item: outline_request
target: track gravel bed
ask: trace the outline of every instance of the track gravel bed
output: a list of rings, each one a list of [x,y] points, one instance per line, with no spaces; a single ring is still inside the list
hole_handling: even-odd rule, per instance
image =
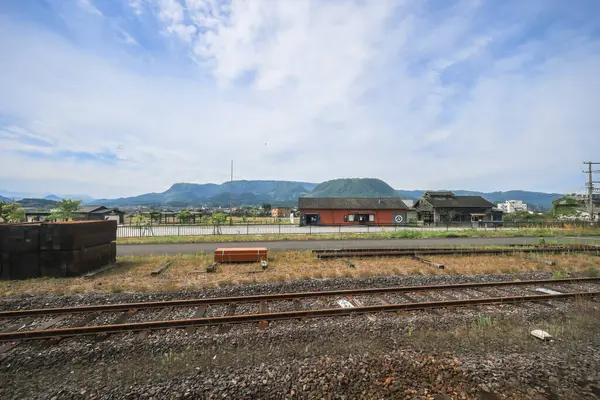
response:
[[[0,364],[0,399],[184,399],[207,398],[256,399],[311,398],[431,398],[444,395],[454,399],[478,399],[483,393],[494,392],[501,398],[524,399],[568,398],[593,399],[600,395],[600,302],[583,300],[579,301],[551,301],[552,307],[540,304],[484,306],[423,312],[383,313],[334,318],[279,321],[262,330],[252,324],[234,325],[226,332],[220,332],[220,327],[202,327],[189,334],[186,329],[156,331],[141,340],[137,332],[109,336],[102,340],[91,338],[71,338],[54,345],[41,341],[23,343],[5,354]],[[72,306],[76,304],[94,304],[305,291],[522,279],[550,279],[548,272],[523,274],[463,277],[459,276],[426,276],[312,280],[222,288],[201,291],[164,294],[133,294],[17,297],[1,299],[0,307],[4,309]],[[557,337],[552,343],[531,339],[528,333],[533,328],[546,329]],[[295,311],[294,301],[269,303],[269,311]],[[205,317],[227,314],[228,305],[208,306]],[[138,311],[128,322],[141,321],[156,315],[156,311]],[[324,299],[302,299],[303,306],[313,308],[325,307]],[[194,307],[171,311],[169,317],[192,317]],[[488,296],[507,295],[495,288],[484,288]],[[355,296],[365,306],[373,296]],[[251,312],[239,304],[235,314]],[[431,300],[444,293],[427,292]]]

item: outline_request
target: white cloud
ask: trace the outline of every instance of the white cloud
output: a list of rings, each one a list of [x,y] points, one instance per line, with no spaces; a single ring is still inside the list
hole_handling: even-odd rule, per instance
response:
[[[32,142],[20,141],[12,129],[0,144],[0,184],[17,176],[24,182],[73,181],[72,193],[96,175],[115,177],[88,191],[95,196],[111,196],[163,190],[176,181],[219,182],[228,179],[229,159],[235,159],[237,179],[291,179],[317,181],[339,177],[370,176],[382,178],[397,188],[438,188],[570,190],[580,186],[579,161],[594,157],[593,150],[600,145],[600,117],[594,108],[600,89],[596,71],[600,68],[600,43],[581,26],[554,26],[551,32],[529,37],[522,34],[538,10],[519,10],[518,17],[497,23],[496,13],[485,11],[487,3],[463,2],[440,11],[428,9],[425,3],[368,2],[270,1],[223,2],[202,0],[174,0],[154,2],[129,1],[139,18],[152,18],[143,7],[153,10],[169,51],[163,54],[127,54],[121,47],[108,57],[92,48],[83,48],[44,28],[0,19],[0,37],[10,37],[12,41],[0,40],[0,52],[12,55],[10,62],[0,64],[0,92],[12,95],[0,98],[0,113],[10,124],[51,141],[53,154],[69,152],[115,153],[120,161],[110,163],[26,157],[22,152],[42,150]],[[171,60],[179,60],[180,70],[169,69]],[[30,168],[16,171],[12,166],[26,163]],[[178,51],[194,62],[192,70]]]
[[[191,42],[196,32],[196,26],[187,24],[184,22],[185,18],[184,8],[178,0],[159,0],[159,16],[162,22],[164,22],[166,31],[176,35],[185,42]]]
[[[136,15],[139,16],[143,13],[143,0],[129,0],[129,5],[133,10]]]
[[[78,5],[83,9],[88,12],[92,14],[97,14],[95,15],[102,16],[102,12],[97,9],[93,4],[91,0],[77,0]]]

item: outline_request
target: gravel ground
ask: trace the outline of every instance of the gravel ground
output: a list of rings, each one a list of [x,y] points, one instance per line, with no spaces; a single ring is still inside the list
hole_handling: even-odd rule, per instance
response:
[[[582,300],[514,305],[484,306],[432,312],[385,313],[339,318],[295,320],[271,323],[268,329],[260,330],[254,325],[237,325],[224,332],[218,327],[202,327],[190,334],[184,329],[153,332],[143,340],[135,333],[108,336],[104,341],[93,337],[67,339],[53,345],[40,341],[22,344],[6,353],[0,364],[0,399],[95,399],[232,398],[236,399],[329,398],[439,398],[588,399],[600,398],[600,303]],[[2,299],[0,307],[5,309],[70,306],[80,304],[112,303],[200,297],[211,297],[351,288],[435,284],[474,281],[550,278],[546,272],[500,276],[430,276],[311,280],[234,287],[159,295],[126,293],[99,295],[15,297]],[[555,340],[543,342],[530,337],[528,331],[537,327],[555,335]],[[269,303],[270,311],[294,310],[294,302]],[[169,312],[169,318],[190,317],[196,309],[186,308]],[[227,305],[209,306],[206,316],[226,315]],[[314,308],[328,305],[328,299],[303,300],[303,306]],[[157,314],[140,311],[128,321],[148,320]],[[356,296],[357,300],[368,306],[371,296]],[[442,293],[427,293],[429,300],[441,298]],[[490,293],[501,295],[507,291],[485,289]],[[235,313],[251,312],[240,305]],[[458,299],[466,293],[453,292]],[[389,302],[397,295],[385,295]]]

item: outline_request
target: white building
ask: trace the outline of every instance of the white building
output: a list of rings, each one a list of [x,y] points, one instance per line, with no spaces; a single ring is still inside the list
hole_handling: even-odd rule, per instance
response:
[[[498,203],[498,208],[501,209],[504,213],[508,214],[517,212],[522,211],[527,211],[527,204],[522,202],[521,200],[508,200],[503,203]]]

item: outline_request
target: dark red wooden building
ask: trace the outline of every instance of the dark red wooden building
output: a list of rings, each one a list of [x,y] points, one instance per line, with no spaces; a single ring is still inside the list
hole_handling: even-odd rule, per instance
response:
[[[397,198],[312,198],[304,197],[298,199],[298,206],[300,214],[300,225],[373,225],[377,224],[384,225],[402,225],[407,223],[407,212],[408,208],[401,199]]]

